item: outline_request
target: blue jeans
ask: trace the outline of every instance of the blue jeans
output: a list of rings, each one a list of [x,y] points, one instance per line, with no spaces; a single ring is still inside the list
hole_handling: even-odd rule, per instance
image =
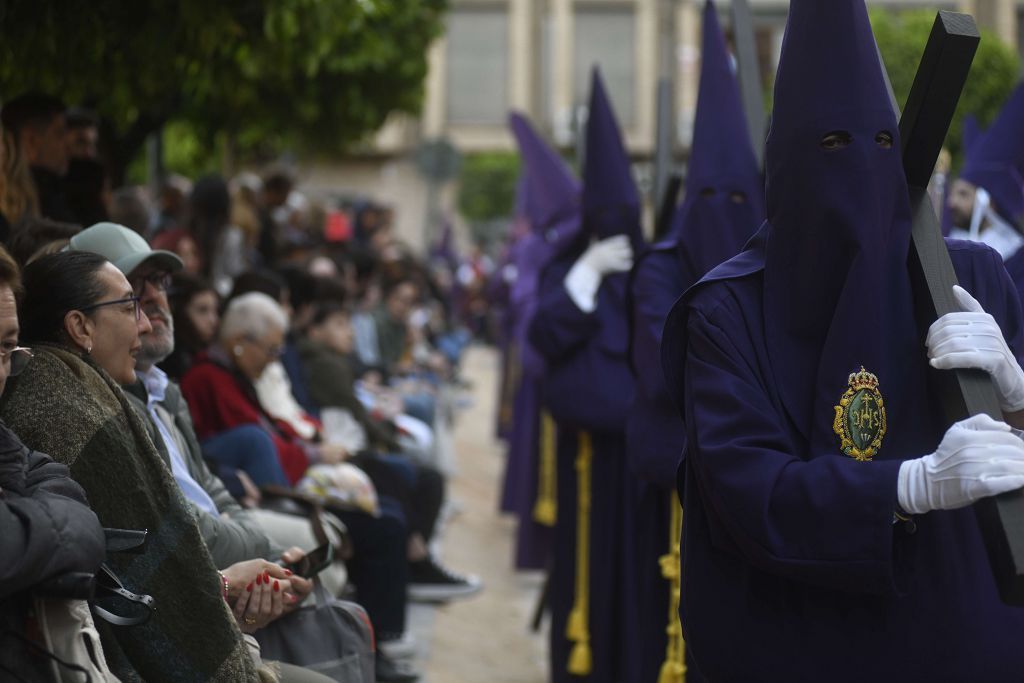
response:
[[[219,474],[231,491],[230,479],[238,479],[232,474],[238,470],[244,471],[255,484],[260,487],[271,484],[289,487],[290,484],[283,471],[279,462],[276,448],[269,434],[259,425],[244,425],[220,433],[204,440],[201,444],[204,455],[215,462],[218,466]]]
[[[415,392],[417,393],[401,394],[404,410],[407,414],[420,420],[433,427],[435,418],[435,410],[436,400],[434,396],[427,392]]]

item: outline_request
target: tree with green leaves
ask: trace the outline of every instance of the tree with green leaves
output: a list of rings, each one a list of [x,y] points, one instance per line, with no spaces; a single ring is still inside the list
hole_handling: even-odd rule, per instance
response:
[[[506,229],[512,216],[520,164],[518,154],[510,152],[480,152],[466,155],[463,162],[459,180],[459,210],[469,223],[474,240],[481,243],[491,244],[499,240],[501,231]]]
[[[422,102],[429,44],[440,34],[447,0],[193,0],[134,2],[119,0],[66,0],[59,2],[0,0],[0,92],[6,99],[31,90],[55,93],[69,102],[93,107],[103,117],[107,154],[116,181],[149,135],[174,120],[218,157],[213,148],[220,142],[236,155],[271,154],[286,147],[305,152],[339,153],[379,128],[391,112],[417,112]]]
[[[1020,77],[1020,64],[1018,56],[991,31],[983,29],[981,42],[946,141],[946,146],[952,154],[956,169],[962,161],[961,137],[964,117],[972,112],[983,126],[987,126],[996,116]],[[875,8],[870,13],[872,27],[898,102],[905,102],[914,78],[919,61],[935,18],[934,10],[895,11]]]

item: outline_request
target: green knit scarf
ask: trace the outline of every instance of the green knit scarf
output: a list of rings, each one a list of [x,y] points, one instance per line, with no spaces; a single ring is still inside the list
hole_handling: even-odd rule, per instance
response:
[[[56,346],[34,346],[35,357],[21,375],[10,380],[0,402],[0,416],[28,447],[46,453],[69,467],[73,478],[84,488],[91,506],[105,527],[148,530],[148,544],[144,554],[111,556],[110,563],[130,591],[153,595],[156,609],[147,624],[121,628],[100,623],[104,651],[114,673],[123,680],[245,682],[258,680],[256,670],[233,617],[222,597],[222,584],[190,510],[137,415],[113,380],[90,359]]]

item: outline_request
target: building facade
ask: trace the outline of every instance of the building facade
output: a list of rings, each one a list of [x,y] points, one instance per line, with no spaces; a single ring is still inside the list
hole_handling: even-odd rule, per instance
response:
[[[430,227],[425,225],[429,185],[414,165],[415,150],[425,141],[447,139],[463,154],[515,148],[505,122],[510,109],[525,113],[557,146],[570,150],[584,114],[591,66],[599,65],[622,125],[642,189],[650,190],[656,133],[656,93],[659,76],[668,77],[673,86],[673,137],[677,152],[685,152],[691,133],[699,73],[701,0],[451,0],[446,33],[432,47],[423,113],[419,118],[395,116],[357,158],[339,167],[317,167],[306,183],[318,188],[341,183],[353,190],[396,204],[399,232],[410,244],[421,245],[430,239]],[[903,8],[953,9],[973,14],[983,26],[993,29],[1004,42],[1020,49],[1024,42],[1024,0],[869,0],[869,5]],[[757,50],[765,83],[777,64],[788,3],[784,0],[750,0]],[[456,189],[449,184],[442,189],[441,205],[451,208]],[[729,1],[720,0],[718,7],[726,30],[731,23]]]

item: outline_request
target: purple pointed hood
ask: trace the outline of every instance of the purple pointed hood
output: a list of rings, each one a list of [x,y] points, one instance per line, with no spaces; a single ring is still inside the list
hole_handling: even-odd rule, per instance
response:
[[[763,185],[751,144],[738,84],[730,62],[714,4],[709,0],[704,8],[701,76],[685,196],[675,215],[667,239],[678,244],[685,283],[695,282],[715,266],[737,254],[764,218],[764,194]]]
[[[559,155],[536,133],[524,116],[514,113],[509,116],[509,125],[517,141],[522,157],[522,207],[532,230],[518,244],[513,258],[517,274],[510,296],[511,305],[516,309],[515,337],[520,343],[523,372],[531,378],[542,378],[545,368],[543,357],[532,349],[527,340],[526,331],[537,305],[541,275],[545,267],[575,244],[583,233],[580,211],[580,185]]]
[[[887,405],[901,411],[902,388],[912,365],[907,359],[923,357],[914,320],[907,260],[911,224],[908,191],[901,162],[898,124],[890,105],[864,0],[792,0],[775,85],[772,121],[766,144],[766,202],[768,227],[764,258],[763,293],[765,332],[772,373],[794,425],[818,447],[834,449],[839,444],[832,428],[834,406],[847,388],[849,375],[862,367],[878,376]]]
[[[972,149],[976,143],[982,136],[984,132],[977,118],[974,114],[967,114],[963,120],[962,127],[961,146],[965,155],[969,156]]]
[[[445,218],[441,235],[437,242],[430,249],[430,259],[433,261],[443,263],[451,270],[458,268],[460,260],[455,247],[453,226],[449,220]]]
[[[628,236],[635,250],[643,245],[641,225],[641,200],[632,174],[631,165],[615,115],[598,69],[594,67],[592,77],[590,101],[586,129],[586,139],[584,163],[583,220],[586,231],[598,239],[624,234]]]
[[[521,114],[513,113],[509,117],[509,125],[517,141],[522,159],[523,174],[526,180],[524,204],[526,212],[534,231],[542,235],[551,248],[551,254],[545,259],[545,264],[573,244],[581,232],[580,211],[581,185],[555,150],[545,142]]]
[[[966,158],[960,177],[988,191],[995,209],[1004,219],[1018,225],[1024,215],[1024,83],[1020,83],[1015,89],[992,125],[974,144],[967,148],[965,139]]]

